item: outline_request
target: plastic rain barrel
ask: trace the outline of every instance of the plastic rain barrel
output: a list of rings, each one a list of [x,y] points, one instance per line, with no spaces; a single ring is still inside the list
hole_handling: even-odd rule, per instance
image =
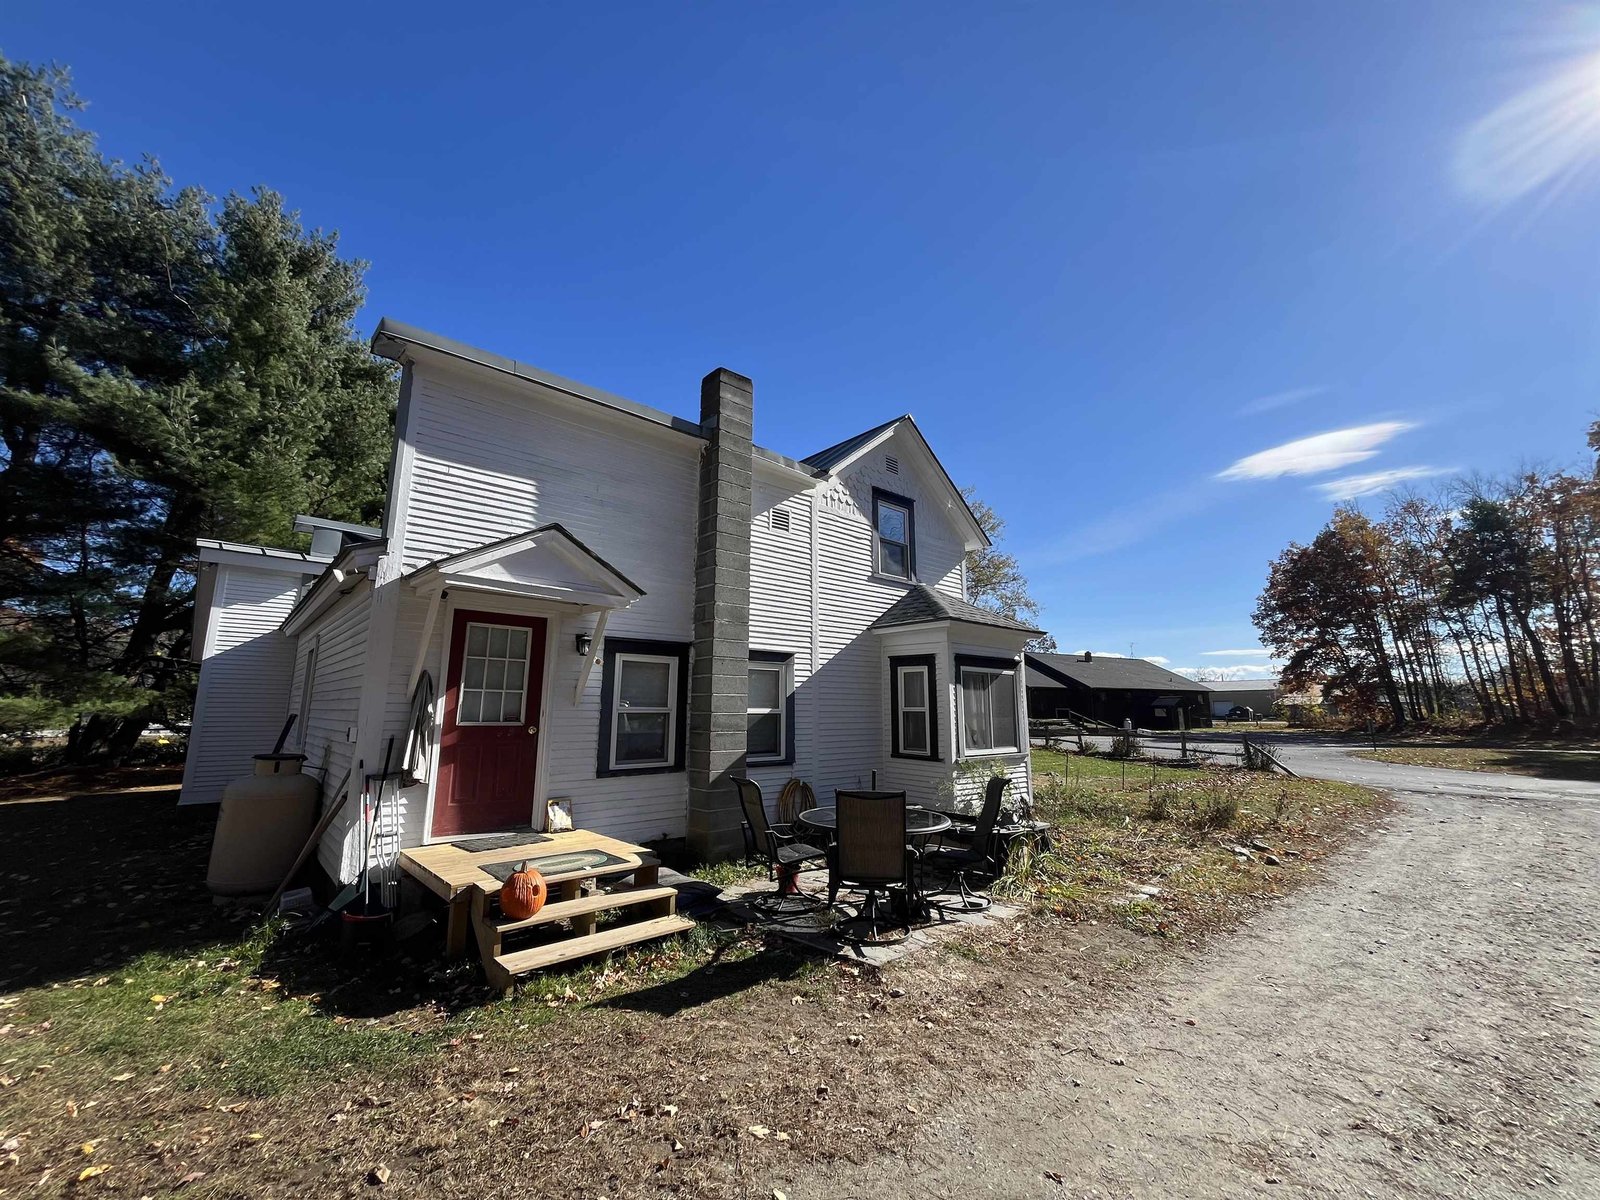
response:
[[[313,829],[320,787],[315,779],[302,773],[303,754],[264,754],[255,756],[253,773],[229,784],[223,793],[207,876],[207,887],[217,895],[246,895],[270,893],[281,883]]]

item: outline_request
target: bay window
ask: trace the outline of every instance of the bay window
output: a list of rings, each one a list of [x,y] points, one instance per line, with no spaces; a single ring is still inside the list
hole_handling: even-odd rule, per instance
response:
[[[1020,752],[1022,745],[1018,716],[1016,665],[1014,660],[957,655],[962,752],[964,756]]]

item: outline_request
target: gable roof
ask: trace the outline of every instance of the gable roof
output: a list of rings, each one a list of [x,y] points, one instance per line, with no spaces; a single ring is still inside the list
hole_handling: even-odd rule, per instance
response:
[[[543,597],[567,602],[622,608],[646,594],[644,590],[559,523],[547,523],[429,562],[411,571],[404,577],[419,589],[459,586]]]
[[[842,472],[869,450],[903,429],[910,434],[948,490],[951,508],[959,507],[959,514],[965,518],[974,537],[968,545],[968,549],[989,547],[992,543],[960,489],[951,478],[911,415],[906,414],[881,424],[816,453],[803,460],[803,464],[833,475]]]
[[[685,435],[705,440],[709,436],[701,424],[554,374],[528,364],[384,316],[370,339],[373,354],[398,362],[403,360],[409,347],[426,350],[518,378],[574,399],[586,401]],[[753,446],[754,457],[811,479],[825,479],[878,439],[903,425],[911,430],[951,494],[953,503],[970,524],[975,541],[985,548],[991,543],[965,500],[910,415],[903,415],[881,424],[798,461],[760,446]]]
[[[913,419],[908,414],[892,419],[800,460],[805,464],[823,471],[831,471],[834,467],[852,457],[855,453],[881,434],[891,429],[900,422]]]
[[[924,584],[912,584],[905,594],[868,627],[874,629],[888,629],[947,621],[981,625],[1035,635],[1043,632],[1026,624],[958,598],[945,595]]]
[[[1135,658],[1096,656],[1086,663],[1081,656],[1031,652],[1026,656],[1030,671],[1029,686],[1059,687],[1070,681],[1085,687],[1097,689],[1173,692],[1204,692],[1212,690],[1208,685],[1177,674],[1147,660]]]

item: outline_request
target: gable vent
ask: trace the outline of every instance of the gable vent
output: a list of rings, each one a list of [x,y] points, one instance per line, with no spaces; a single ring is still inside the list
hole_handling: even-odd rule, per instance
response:
[[[890,474],[898,475],[900,472],[900,466],[898,458],[893,455],[885,455],[885,467]]]
[[[789,511],[785,508],[778,507],[769,511],[769,527],[774,530],[787,531],[791,528],[791,519]]]

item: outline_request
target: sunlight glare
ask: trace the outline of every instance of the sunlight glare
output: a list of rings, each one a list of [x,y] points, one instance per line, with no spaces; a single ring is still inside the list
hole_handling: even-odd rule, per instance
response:
[[[1600,54],[1591,54],[1566,65],[1552,77],[1512,97],[1468,128],[1458,139],[1454,160],[1456,182],[1468,196],[1491,203],[1506,204],[1540,188],[1556,189],[1571,181],[1582,169],[1600,159]]]

